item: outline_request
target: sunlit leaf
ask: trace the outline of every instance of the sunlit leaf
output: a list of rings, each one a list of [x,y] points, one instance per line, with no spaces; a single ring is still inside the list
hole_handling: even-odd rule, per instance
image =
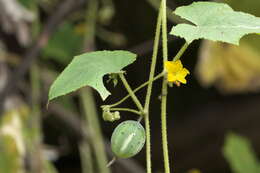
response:
[[[211,2],[195,2],[188,6],[183,6],[176,9],[174,13],[193,23],[191,24],[179,24],[172,28],[171,34],[182,37],[189,43],[197,39],[203,38],[215,41],[220,41],[234,44],[238,45],[240,38],[247,34],[260,32],[260,18],[256,17],[252,15],[241,12],[237,12],[227,5],[227,4]]]
[[[107,74],[120,72],[121,69],[135,61],[136,55],[130,52],[126,51],[95,51],[97,52],[86,53],[75,57],[72,61],[58,77],[54,82],[51,87],[49,93],[49,100],[53,99],[53,98],[67,94],[80,88],[86,86],[90,86],[97,90],[101,96],[104,101],[110,93],[105,89],[103,82],[103,76]]]
[[[238,46],[223,43],[219,42],[214,42],[206,40],[203,40],[196,69],[198,77],[200,82],[203,86],[208,87],[213,85],[218,88],[221,92],[228,93],[247,93],[252,91],[256,91],[260,89],[260,48],[259,50],[260,39],[259,35],[252,34],[244,37],[240,40],[240,45]],[[250,13],[256,16],[260,16],[260,1],[256,0],[240,0],[238,4],[236,0],[223,0],[230,5],[233,9],[245,12]]]

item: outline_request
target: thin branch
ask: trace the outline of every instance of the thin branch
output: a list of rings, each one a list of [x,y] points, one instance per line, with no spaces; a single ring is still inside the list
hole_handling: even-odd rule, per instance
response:
[[[176,15],[172,13],[173,10],[171,8],[167,7],[166,6],[167,10],[167,19],[174,23],[181,23],[186,22],[183,19]],[[148,3],[154,8],[159,11],[160,5],[160,0],[147,0]],[[173,8],[175,8],[178,6],[173,2],[171,1]]]
[[[181,57],[187,48],[188,48],[189,45],[186,41],[185,43],[181,48],[174,58],[173,57],[172,61],[176,61],[181,58]]]
[[[110,108],[111,111],[123,111],[130,112],[136,114],[140,116],[142,116],[141,112],[137,111],[133,109],[127,108]]]
[[[108,106],[113,107],[114,107],[119,105],[124,102],[124,101],[130,97],[130,94],[127,95],[117,102]],[[134,94],[135,93],[141,89],[146,86],[150,83],[150,81],[146,81],[146,82],[142,84],[133,90]],[[161,73],[159,74],[154,77],[152,82],[153,82],[160,78],[164,76],[164,73]]]
[[[143,107],[141,103],[134,93],[127,81],[126,78],[125,78],[123,73],[119,73],[119,76],[121,80],[124,85],[124,86],[128,92],[134,102],[139,110],[140,111],[143,113],[144,111]]]

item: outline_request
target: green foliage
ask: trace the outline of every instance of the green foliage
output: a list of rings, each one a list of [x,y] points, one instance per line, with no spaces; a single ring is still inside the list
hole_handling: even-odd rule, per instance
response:
[[[182,37],[189,43],[197,39],[203,38],[215,41],[220,41],[234,44],[238,45],[240,38],[247,34],[260,32],[260,18],[256,17],[252,15],[241,12],[235,12],[232,8],[227,5],[222,3],[206,2],[195,2],[190,5],[177,8],[174,13],[189,21],[194,24],[179,24],[172,28],[171,34]]]
[[[258,0],[240,0],[238,4],[238,1],[236,0],[223,0],[223,2],[224,2],[231,6],[234,10],[241,11],[252,14],[258,17],[260,17],[260,1]]]
[[[247,139],[243,137],[231,133],[229,134],[228,134],[226,138],[225,143],[223,150],[225,158],[227,159],[234,173],[259,173],[260,171],[260,165],[255,155],[251,145]]]
[[[222,0],[225,2],[233,8],[234,10],[239,11],[240,11],[251,14],[255,16],[260,17],[260,1],[258,0],[240,0],[238,4],[237,0]],[[259,35],[251,34],[252,35],[248,35],[242,38],[240,42],[240,47],[241,45],[244,46],[241,44],[246,44],[252,47],[253,49],[253,51],[258,52],[259,56],[260,55],[260,51],[259,47],[260,43],[260,39]],[[260,57],[260,56],[258,57],[259,59]]]
[[[49,93],[49,100],[65,94],[67,94],[80,88],[87,85],[92,87],[98,91],[104,101],[110,93],[105,89],[103,82],[103,76],[107,74],[120,72],[121,69],[135,61],[136,55],[130,52],[126,51],[122,51],[99,51],[88,53],[83,54],[75,57],[72,61],[58,77],[54,82],[51,87]]]
[[[255,92],[260,89],[260,84],[259,80],[260,72],[260,51],[259,47],[260,43],[260,39],[259,35],[255,34],[251,34],[241,38],[239,46],[234,45],[230,45],[220,42],[203,41],[200,52],[198,62],[196,66],[197,75],[201,84],[205,87],[208,87],[213,85],[220,91],[226,94]],[[260,0],[240,0],[239,3],[235,0],[223,0],[227,3],[235,10],[241,11],[252,14],[256,16],[260,17]]]
[[[112,136],[111,143],[111,148],[117,158],[126,158],[131,157],[138,153],[142,148],[145,141],[145,135],[147,139],[147,173],[151,173],[151,156],[150,139],[149,114],[149,105],[151,96],[154,72],[156,65],[156,60],[158,49],[160,35],[162,32],[163,62],[165,64],[168,58],[167,32],[166,5],[166,0],[162,0],[157,23],[155,40],[148,88],[144,107],[141,103],[129,85],[121,71],[121,69],[135,61],[136,55],[126,51],[99,51],[83,54],[74,58],[72,61],[58,77],[51,86],[49,93],[49,100],[72,92],[85,86],[89,86],[97,90],[104,101],[110,93],[106,89],[103,83],[103,76],[110,73],[110,79],[116,86],[118,74],[130,96],[137,106],[139,111],[126,108],[114,108],[115,112],[111,112],[107,106],[107,110],[103,109],[103,120],[112,122],[120,118],[119,111],[128,111],[136,113],[145,117],[146,132],[141,126],[138,122],[132,121],[128,121],[121,124],[116,128]],[[235,44],[239,44],[240,38],[247,34],[260,32],[260,18],[241,12],[236,12],[226,4],[207,2],[198,2],[188,6],[176,8],[175,14],[181,16],[194,24],[180,24],[172,29],[171,34],[183,37],[187,41],[186,46],[194,40],[202,38],[216,41],[220,41]],[[256,173],[259,169],[256,160],[252,155],[247,143],[236,136],[231,134],[228,138],[224,151],[225,155],[230,162],[233,170],[239,173],[247,173],[245,172]],[[170,173],[170,169],[167,138],[167,120],[166,115],[167,109],[167,85],[169,81],[167,77],[167,70],[165,66],[161,77],[164,77],[162,88],[161,108],[162,134],[162,141],[165,172]],[[90,124],[94,122],[92,118],[97,116],[94,110],[94,105],[89,100],[91,96],[89,93],[82,90],[81,97],[86,111],[87,119]],[[55,57],[73,57],[64,51],[76,46],[72,43],[70,46],[61,48]],[[64,42],[68,43],[72,40],[68,38],[71,32],[66,32],[62,36],[63,40],[59,38],[63,42],[57,42],[48,49],[53,49],[56,45],[64,45]],[[94,28],[92,28],[90,34],[84,37],[91,40],[95,35]],[[185,47],[178,52],[177,57],[179,59],[187,47]],[[106,158],[100,161],[96,160],[101,163],[100,170],[105,166]],[[90,19],[95,20],[95,15],[89,14]],[[120,101],[109,106],[114,106],[122,102]],[[99,147],[94,150],[101,150],[102,146]],[[94,6],[98,4],[93,0]],[[139,124],[133,124],[128,122],[133,122]]]
[[[64,65],[66,65],[70,62],[72,57],[74,56],[80,51],[82,43],[82,37],[80,34],[76,33],[75,29],[72,24],[68,23],[64,23],[52,37],[49,41],[47,45],[44,49],[43,51],[43,55],[48,58],[51,58]]]

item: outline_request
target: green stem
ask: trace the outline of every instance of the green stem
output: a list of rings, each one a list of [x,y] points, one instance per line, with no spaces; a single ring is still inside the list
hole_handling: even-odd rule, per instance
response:
[[[82,173],[94,173],[93,163],[93,159],[91,154],[92,154],[90,145],[87,141],[83,140],[85,141],[82,141],[79,147],[82,169]]]
[[[134,113],[140,116],[141,116],[141,113],[140,112],[133,109],[127,108],[110,108],[111,111],[124,111]]]
[[[31,170],[28,171],[28,173],[33,172],[31,173],[36,172],[40,173],[45,172],[44,164],[44,160],[42,157],[42,152],[41,148],[42,142],[42,134],[41,107],[40,101],[41,95],[41,88],[42,90],[41,83],[40,74],[41,70],[39,65],[34,63],[31,67],[30,72],[31,81],[32,105],[31,116],[29,116],[28,122],[29,122],[28,126],[31,130],[31,132],[32,136],[26,140],[28,149],[27,153],[28,153],[30,161],[29,161]],[[29,4],[29,9],[34,13],[35,17],[35,19],[32,24],[32,39],[35,40],[39,34],[40,29],[39,10],[38,6],[37,1],[36,1]]]
[[[185,21],[183,19],[176,15],[172,13],[173,10],[172,9],[167,7],[167,17],[171,22],[176,23],[184,23]],[[159,9],[161,2],[160,4],[160,0],[147,0],[150,5],[157,10]]]
[[[107,161],[105,149],[105,147],[101,130],[98,117],[99,117],[97,112],[93,94],[91,88],[87,87],[81,90],[80,91],[80,95],[82,104],[85,114],[85,119],[86,127],[88,127],[89,132],[90,136],[88,142],[91,142],[91,146],[93,147],[95,156],[96,156],[98,168],[98,172],[103,173],[110,173],[110,170],[106,167]],[[87,173],[87,170],[83,171]]]
[[[31,67],[30,72],[31,81],[32,95],[32,107],[31,114],[28,118],[27,121],[28,125],[27,123],[28,128],[30,128],[30,139],[29,137],[27,141],[26,139],[27,149],[27,153],[29,157],[28,157],[30,160],[29,164],[30,163],[28,172],[37,172],[41,173],[44,172],[43,167],[43,161],[41,147],[42,140],[41,121],[41,114],[40,103],[41,91],[40,70],[38,65],[34,63]]]
[[[167,131],[167,121],[166,117],[167,105],[167,92],[168,88],[167,83],[167,76],[165,73],[162,85],[162,93],[161,108],[161,112],[162,138],[163,155],[164,159],[164,163],[165,173],[170,173],[169,158],[168,150]],[[163,54],[163,65],[168,59],[168,54],[167,35],[167,26],[166,7],[166,0],[163,0],[161,1],[162,5],[162,28]]]
[[[159,42],[160,36],[161,27],[162,17],[162,12],[161,8],[160,8],[157,20],[155,35],[155,37],[153,49],[152,60],[150,69],[150,73],[148,83],[147,92],[146,96],[144,109],[145,113],[144,117],[145,121],[146,137],[146,161],[147,173],[152,173],[151,153],[151,139],[150,128],[149,111],[149,107],[151,98],[153,82],[154,75],[155,73],[156,61],[158,53]]]
[[[180,60],[180,58],[186,50],[188,47],[189,45],[186,41],[185,43],[176,55],[173,59],[172,61],[177,61],[179,58]]]
[[[167,103],[167,94],[168,90],[167,85],[167,76],[165,76],[163,81],[162,90],[161,110],[161,115],[162,137],[163,152],[164,160],[165,173],[170,173],[169,160],[168,148],[167,135],[167,121],[166,117]]]
[[[161,73],[159,74],[153,78],[153,80],[151,82],[149,81],[146,82],[141,85],[132,91],[135,93],[146,86],[150,83],[155,81],[160,78],[164,76],[164,73]],[[113,107],[114,107],[119,105],[124,102],[124,101],[130,97],[130,94],[127,95],[117,102],[108,106]]]
[[[119,76],[126,89],[134,102],[139,110],[140,111],[141,111],[143,115],[144,111],[144,110],[142,105],[134,93],[130,86],[125,78],[123,73],[119,73]]]
[[[162,18],[162,11],[160,7],[158,18],[157,21],[155,36],[154,44],[153,49],[152,60],[151,64],[149,77],[147,91],[145,102],[145,107],[144,105],[145,111],[147,111],[149,110],[150,100],[152,92],[152,87],[156,64],[156,59],[157,59],[159,43],[160,35],[161,26]]]
[[[163,56],[163,62],[166,62],[168,59],[168,45],[167,40],[168,42],[167,35],[167,23],[166,8],[166,0],[162,0],[161,2],[162,14],[162,40]]]

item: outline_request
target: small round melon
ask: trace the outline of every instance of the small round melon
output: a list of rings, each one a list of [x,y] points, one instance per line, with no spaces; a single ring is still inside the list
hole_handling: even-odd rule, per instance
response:
[[[146,137],[145,136],[145,131],[143,127],[138,121],[128,120],[119,124],[115,129],[112,135],[111,140],[111,146],[112,150],[116,157],[121,158],[129,158],[135,155],[140,152],[144,145]]]

